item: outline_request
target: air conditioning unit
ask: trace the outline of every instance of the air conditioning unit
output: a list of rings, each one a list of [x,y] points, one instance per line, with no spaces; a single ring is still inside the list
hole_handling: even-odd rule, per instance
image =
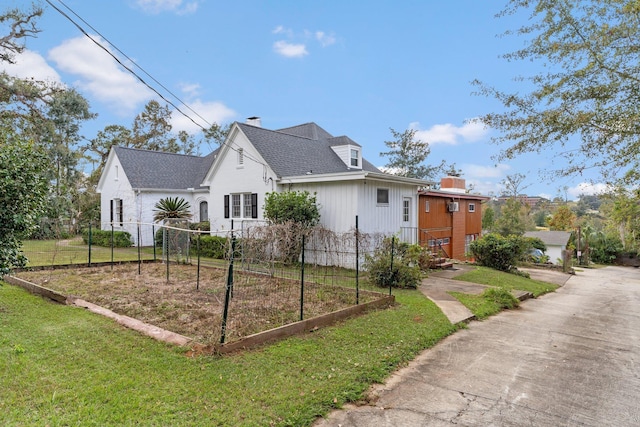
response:
[[[451,202],[449,203],[448,204],[448,211],[451,212],[458,212],[459,210],[459,202]]]

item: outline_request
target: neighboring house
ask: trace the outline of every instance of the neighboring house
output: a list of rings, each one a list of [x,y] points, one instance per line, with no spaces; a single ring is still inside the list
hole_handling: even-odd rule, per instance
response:
[[[489,197],[467,193],[465,179],[449,176],[441,179],[441,185],[439,190],[427,190],[419,192],[419,244],[430,247],[434,253],[441,255],[440,248],[444,253],[446,258],[466,260],[470,243],[480,237],[482,230],[482,202],[488,200]]]
[[[572,232],[560,231],[531,231],[524,234],[525,237],[532,237],[541,239],[547,247],[546,253],[549,257],[549,261],[556,264],[562,264],[562,255],[566,248]]]
[[[154,206],[160,199],[168,197],[181,197],[190,203],[193,210],[192,221],[203,221],[208,219],[208,188],[200,186],[204,177],[210,168],[218,150],[205,157],[193,156],[121,147],[112,147],[96,190],[101,196],[101,229],[110,229],[112,222],[115,230],[129,232],[137,244],[137,223],[149,224],[153,222]],[[153,242],[151,227],[141,227],[141,243],[145,246],[151,246]]]
[[[227,138],[220,148],[205,158],[113,147],[98,186],[101,197],[101,215],[104,229],[113,221],[117,229],[128,229],[135,237],[135,230],[127,228],[127,222],[152,222],[154,204],[162,197],[183,197],[192,205],[195,222],[208,216],[212,230],[231,229],[231,223],[237,229],[246,221],[264,220],[263,210],[266,193],[293,190],[308,191],[316,196],[321,216],[321,224],[335,232],[345,232],[354,229],[357,215],[361,232],[397,233],[402,228],[418,228],[417,206],[419,189],[432,183],[422,180],[395,176],[381,172],[363,157],[362,146],[345,136],[334,137],[315,123],[308,123],[275,131],[262,128],[259,119],[253,118],[247,123],[233,122]]]
[[[516,198],[519,200],[524,204],[525,204],[532,208],[541,203],[547,203],[551,200],[538,196],[534,196],[520,195]],[[505,202],[514,197],[512,196],[502,195],[496,199],[500,202]]]

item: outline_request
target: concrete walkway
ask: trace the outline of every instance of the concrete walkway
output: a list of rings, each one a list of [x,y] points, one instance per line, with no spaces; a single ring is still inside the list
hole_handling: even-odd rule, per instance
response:
[[[481,294],[488,286],[464,281],[454,280],[455,277],[476,267],[475,266],[464,264],[455,264],[452,269],[443,270],[430,273],[429,277],[423,280],[419,289],[423,294],[437,305],[448,318],[452,324],[456,324],[473,320],[475,317],[471,311],[450,294],[450,292],[457,292],[477,295]],[[561,272],[549,270],[532,268],[520,269],[529,273],[531,278],[562,286],[569,279],[570,275]],[[511,292],[518,300],[522,301],[534,296],[530,292],[515,290]]]

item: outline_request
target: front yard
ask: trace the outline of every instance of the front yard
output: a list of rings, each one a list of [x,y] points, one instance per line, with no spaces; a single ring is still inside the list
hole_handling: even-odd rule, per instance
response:
[[[398,305],[391,309],[375,311],[316,332],[288,339],[258,350],[221,357],[186,357],[185,349],[165,345],[120,326],[109,320],[75,307],[56,304],[30,294],[19,288],[5,284],[0,286],[0,412],[0,425],[141,425],[308,426],[318,417],[347,402],[360,399],[372,383],[381,382],[393,371],[415,357],[422,349],[432,346],[455,329],[437,307],[416,290],[394,291]]]

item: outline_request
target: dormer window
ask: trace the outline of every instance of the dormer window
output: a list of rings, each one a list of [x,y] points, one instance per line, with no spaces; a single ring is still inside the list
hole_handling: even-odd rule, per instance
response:
[[[355,149],[351,149],[350,152],[350,165],[353,167],[359,167],[359,150]]]
[[[348,169],[362,169],[362,150],[360,146],[346,137],[331,138],[331,148]]]

